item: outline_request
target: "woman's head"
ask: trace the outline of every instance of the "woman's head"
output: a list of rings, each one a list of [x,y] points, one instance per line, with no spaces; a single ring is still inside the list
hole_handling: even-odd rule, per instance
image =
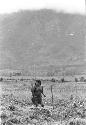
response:
[[[36,80],[36,84],[40,86],[41,84],[41,80]]]

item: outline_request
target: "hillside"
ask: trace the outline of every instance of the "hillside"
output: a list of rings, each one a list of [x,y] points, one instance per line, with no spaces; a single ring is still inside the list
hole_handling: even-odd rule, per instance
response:
[[[1,34],[0,38],[1,38],[0,44],[1,50],[0,48],[1,58],[0,65],[0,69],[27,69],[34,64],[35,64],[39,67],[43,66],[48,67],[52,65],[55,67],[55,66],[62,65],[69,65],[67,64],[74,65],[81,65],[84,63],[85,47],[85,17],[82,15],[77,14],[73,15],[74,14],[68,14],[45,9],[46,10],[32,11],[19,11],[21,12],[5,15],[4,15],[0,17],[1,21],[1,28],[0,32]]]

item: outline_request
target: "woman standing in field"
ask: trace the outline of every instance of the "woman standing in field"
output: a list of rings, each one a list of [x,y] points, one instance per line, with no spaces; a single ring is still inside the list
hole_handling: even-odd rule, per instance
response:
[[[34,87],[31,88],[32,96],[32,101],[33,103],[36,107],[40,104],[43,108],[44,106],[44,105],[42,101],[42,94],[45,96],[43,97],[47,97],[43,94],[43,86],[41,86],[41,81],[40,80],[36,80],[36,82],[34,86]]]

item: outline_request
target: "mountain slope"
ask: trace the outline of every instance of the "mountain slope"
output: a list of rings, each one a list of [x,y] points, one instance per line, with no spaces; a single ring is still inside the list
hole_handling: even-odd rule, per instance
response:
[[[0,69],[10,68],[11,69],[22,69],[20,68],[28,69],[29,66],[35,64],[39,66],[44,65],[56,65],[56,66],[60,64],[70,64],[68,63],[75,64],[82,63],[84,59],[85,47],[84,48],[85,42],[85,17],[77,14],[75,15],[63,13],[58,13],[54,11],[45,9],[47,10],[33,11],[23,11],[4,16],[2,18],[2,30],[3,41],[1,44],[1,65]]]

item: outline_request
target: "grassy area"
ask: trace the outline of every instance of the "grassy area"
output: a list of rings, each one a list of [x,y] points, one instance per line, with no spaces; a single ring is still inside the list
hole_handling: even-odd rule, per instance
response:
[[[67,82],[63,83],[54,82],[46,81],[42,81],[42,85],[44,86],[44,93],[46,96],[46,98],[43,97],[43,101],[45,105],[44,109],[38,108],[31,108],[32,106],[31,97],[31,93],[30,88],[31,90],[31,84],[35,82],[30,80],[28,81],[19,81],[15,82],[11,81],[0,82],[1,94],[0,98],[1,100],[1,118],[3,123],[10,124],[16,124],[20,125],[24,124],[25,125],[30,125],[35,124],[37,125],[48,124],[52,125],[56,123],[58,125],[58,124],[63,125],[71,125],[73,121],[74,122],[76,122],[73,125],[77,125],[79,123],[81,125],[82,125],[86,124],[85,120],[86,118],[86,84],[84,83]],[[51,88],[51,84],[53,87],[53,91],[54,99],[53,103],[54,109],[52,109]],[[79,122],[77,119],[79,118]],[[81,122],[82,120],[82,124]],[[78,121],[78,123],[77,122]]]

